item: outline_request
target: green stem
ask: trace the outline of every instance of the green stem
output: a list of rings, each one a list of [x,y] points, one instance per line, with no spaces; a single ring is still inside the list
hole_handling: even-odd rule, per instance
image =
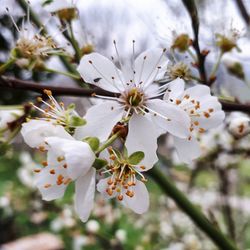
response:
[[[116,133],[109,138],[106,142],[102,144],[100,148],[96,151],[96,155],[97,155],[102,152],[102,151],[108,147],[119,137],[120,133],[121,132],[118,132]]]
[[[213,226],[209,221],[197,207],[189,201],[187,197],[182,193],[166,175],[164,175],[157,165],[149,171],[149,175],[153,178],[163,191],[166,194],[173,199],[176,203],[193,221],[203,232],[207,234],[214,243],[222,250],[237,250],[236,246],[228,239],[223,235],[223,233]]]
[[[76,55],[77,62],[79,62],[81,58],[81,53],[78,43],[75,38],[73,31],[72,24],[73,23],[69,22],[70,36],[70,41],[75,51],[75,55]]]
[[[59,71],[49,68],[44,68],[44,70],[48,72],[53,73],[61,74],[67,76],[76,80],[80,80],[82,78],[78,75],[76,75],[72,73]]]
[[[16,136],[19,132],[21,128],[20,126],[18,127],[10,134],[8,138],[5,142],[8,144],[11,143],[11,142]]]
[[[190,77],[194,80],[200,83],[202,83],[201,79],[198,77],[191,75]]]
[[[17,58],[11,57],[10,57],[8,61],[2,65],[0,67],[0,74],[1,76],[4,72],[5,74],[5,71],[15,63],[16,59]]]
[[[196,61],[197,63],[197,58],[193,52],[192,52],[190,48],[188,48],[187,51],[190,56],[191,56],[195,63]]]
[[[10,110],[21,109],[19,110],[23,109],[23,106],[21,105],[5,105],[7,106],[3,105],[0,105],[0,110]]]
[[[215,77],[217,71],[222,57],[224,53],[221,51],[218,58],[216,63],[214,65],[211,72],[210,77],[211,78]]]

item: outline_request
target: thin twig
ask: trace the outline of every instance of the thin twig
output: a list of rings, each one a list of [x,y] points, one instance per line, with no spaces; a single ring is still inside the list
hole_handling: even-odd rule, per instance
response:
[[[94,97],[96,93],[98,95],[109,96],[113,97],[118,95],[120,94],[116,93],[109,92],[97,87],[90,89],[71,87],[61,87],[43,84],[31,81],[27,81],[18,79],[11,77],[2,76],[1,78],[0,76],[0,88],[3,88],[16,89],[35,92],[41,94],[43,94],[43,90],[48,89],[52,91],[54,96],[69,96]],[[250,114],[250,104],[242,104],[233,102],[229,102],[221,100],[220,101],[220,102],[224,111],[241,111]]]
[[[206,56],[202,54],[200,49],[199,42],[199,20],[197,8],[195,4],[194,0],[182,0],[182,1],[186,8],[190,16],[192,24],[193,31],[194,35],[193,46],[196,52],[198,60],[198,68],[201,80],[203,84],[209,85],[208,81],[207,83],[207,78],[205,68],[205,58]]]
[[[242,16],[242,17],[248,26],[250,23],[250,17],[242,0],[235,0],[235,1]]]

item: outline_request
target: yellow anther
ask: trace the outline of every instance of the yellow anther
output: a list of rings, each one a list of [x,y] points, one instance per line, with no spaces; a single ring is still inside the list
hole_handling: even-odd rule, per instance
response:
[[[47,161],[43,161],[42,163],[43,167],[47,167],[48,166],[48,162]]]
[[[49,171],[51,172],[49,173],[54,175],[55,174],[55,170],[53,169],[52,169]]]
[[[121,194],[119,195],[117,196],[119,197],[117,197],[119,201],[122,201],[123,199],[123,195]]]

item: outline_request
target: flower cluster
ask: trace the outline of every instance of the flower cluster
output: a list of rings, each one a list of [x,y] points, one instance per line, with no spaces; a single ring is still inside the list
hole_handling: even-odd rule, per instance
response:
[[[222,123],[224,116],[221,106],[216,97],[211,96],[209,87],[199,85],[185,89],[185,81],[179,78],[160,85],[156,82],[166,77],[168,70],[169,62],[165,55],[166,49],[155,48],[144,52],[130,62],[122,63],[114,40],[115,47],[117,54],[119,68],[115,66],[115,58],[109,59],[97,53],[93,53],[83,56],[77,70],[85,81],[108,92],[105,96],[94,94],[104,101],[89,108],[83,119],[79,117],[72,104],[66,108],[55,100],[50,91],[45,91],[49,98],[49,102],[38,99],[40,106],[34,106],[44,114],[43,118],[31,119],[24,124],[21,132],[26,143],[30,146],[47,153],[47,160],[42,163],[43,167],[35,170],[37,176],[36,184],[45,200],[51,200],[62,197],[69,183],[75,182],[76,189],[75,208],[82,221],[87,221],[94,203],[95,186],[98,178],[97,189],[104,197],[109,198],[115,197],[125,206],[140,214],[148,210],[149,204],[149,196],[145,185],[146,179],[142,173],[153,167],[158,160],[157,153],[157,138],[161,135],[166,133],[174,138],[175,146],[181,160],[187,163],[200,156],[201,152],[197,138],[208,129],[215,127]],[[96,178],[96,169],[100,171],[100,177]],[[46,106],[45,110],[41,109],[42,104]],[[117,143],[113,144],[116,139]]]

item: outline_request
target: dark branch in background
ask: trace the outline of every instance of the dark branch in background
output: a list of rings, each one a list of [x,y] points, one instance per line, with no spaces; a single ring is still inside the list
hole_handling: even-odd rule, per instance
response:
[[[65,87],[60,87],[36,83],[36,82],[20,80],[12,77],[1,76],[3,77],[0,77],[0,89],[3,88],[16,89],[35,92],[43,95],[43,89],[47,89],[51,90],[54,96],[69,96],[90,97],[96,95],[94,94],[106,96],[110,96],[114,97],[119,95],[117,92],[117,94],[109,92],[97,87],[90,89],[79,88]],[[224,111],[241,111],[250,114],[250,104],[243,104],[232,102],[231,102],[220,100],[220,102]]]
[[[229,236],[233,239],[234,243],[236,239],[235,225],[233,216],[233,212],[229,202],[230,188],[231,183],[230,182],[229,177],[229,173],[230,169],[228,168],[216,168],[218,174],[219,180],[219,189],[221,196],[222,210],[227,227],[228,232]]]
[[[250,17],[242,0],[235,0],[235,1],[242,16],[247,25],[250,25]]]
[[[15,78],[9,77],[2,77],[4,76],[0,77],[0,88],[6,88],[23,90],[27,91],[31,91],[42,95],[44,94],[43,90],[46,89],[51,90],[54,96],[73,96],[90,97],[94,95],[95,94],[109,96],[115,96],[115,94],[113,93],[108,92],[102,89],[97,87],[92,89],[88,89],[73,87],[60,87],[36,83],[36,82],[21,80]]]
[[[205,58],[206,56],[202,54],[200,49],[199,42],[199,20],[197,8],[195,4],[194,0],[182,0],[182,1],[186,8],[190,16],[192,24],[192,26],[194,34],[193,46],[196,52],[198,60],[198,68],[201,80],[202,83],[208,85],[206,73],[205,68]]]

